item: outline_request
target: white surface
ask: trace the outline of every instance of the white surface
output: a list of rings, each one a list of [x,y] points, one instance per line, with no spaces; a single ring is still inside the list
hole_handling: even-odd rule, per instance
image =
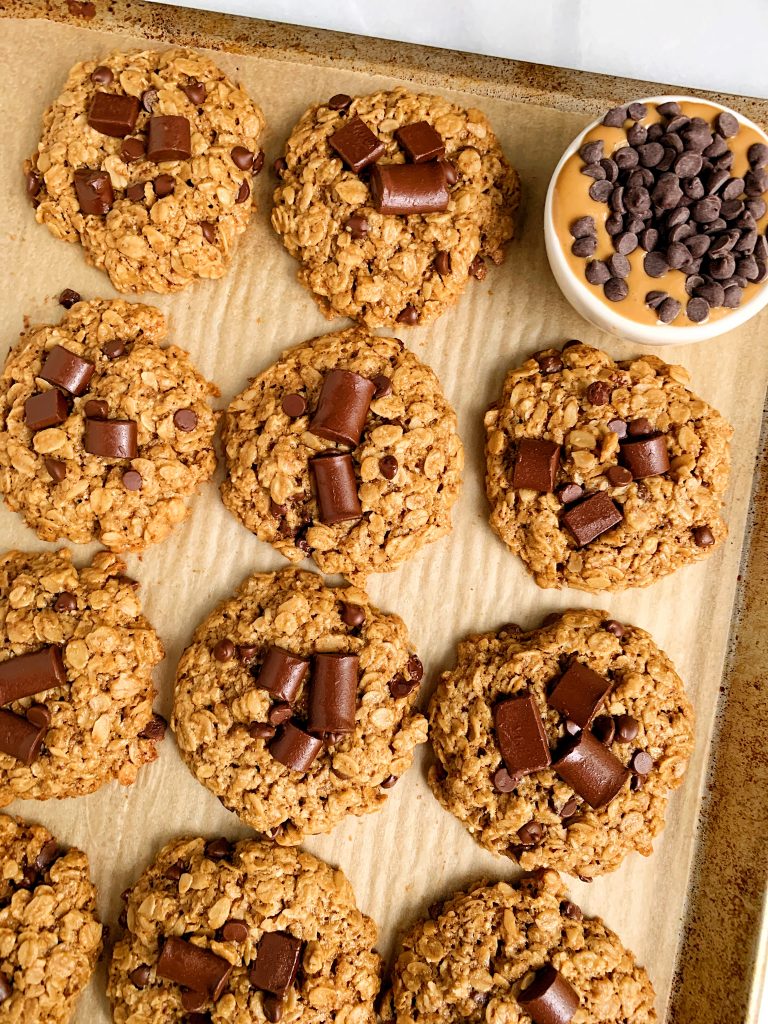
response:
[[[745,323],[763,309],[768,302],[768,283],[764,284],[752,297],[723,317],[700,324],[678,325],[665,325],[660,322],[654,325],[640,323],[622,314],[622,302],[609,307],[591,286],[587,285],[583,277],[575,275],[567,260],[557,233],[553,216],[553,199],[557,181],[566,162],[580,147],[587,133],[597,126],[600,121],[594,121],[579,134],[565,151],[552,175],[546,198],[544,217],[544,229],[547,257],[554,277],[567,300],[582,317],[604,331],[639,344],[664,346],[694,343],[712,339],[728,332]],[[658,105],[668,101],[697,102],[695,97],[675,94],[649,97],[637,97],[640,102]],[[713,114],[715,110],[730,110],[741,123],[752,129],[768,143],[768,139],[758,126],[735,110],[711,103]]]
[[[181,6],[221,11],[254,17],[573,68],[639,78],[662,83],[768,97],[768,77],[765,72],[764,48],[768,35],[768,1],[742,0],[737,8],[717,0],[646,0],[638,6],[606,0],[371,0],[184,0],[163,0]]]

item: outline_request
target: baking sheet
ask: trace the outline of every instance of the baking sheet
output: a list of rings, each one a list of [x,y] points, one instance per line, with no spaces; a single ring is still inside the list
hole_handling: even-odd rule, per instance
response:
[[[25,321],[54,322],[62,315],[54,297],[66,286],[88,298],[115,295],[106,277],[85,265],[80,248],[57,241],[35,222],[23,192],[20,164],[37,143],[42,112],[59,90],[71,64],[118,48],[193,41],[224,47],[211,56],[261,104],[267,118],[266,168],[254,187],[259,206],[228,276],[170,297],[143,296],[171,317],[171,340],[191,350],[198,367],[221,388],[223,405],[284,348],[340,326],[326,322],[295,278],[295,265],[269,227],[269,197],[275,182],[268,170],[292,124],[310,103],[337,92],[364,93],[411,77],[463,103],[485,109],[523,182],[524,198],[519,234],[504,265],[468,288],[462,302],[433,325],[401,335],[436,371],[457,411],[468,458],[463,493],[454,512],[454,532],[395,573],[371,578],[369,590],[376,603],[403,616],[426,667],[424,700],[440,671],[453,663],[457,639],[511,619],[532,627],[553,609],[594,606],[647,629],[672,658],[688,686],[697,710],[697,748],[684,786],[671,800],[668,826],[649,860],[632,855],[617,872],[588,885],[572,881],[572,896],[587,912],[600,914],[648,968],[657,991],[661,1019],[710,1020],[725,1024],[744,1022],[753,984],[764,860],[741,865],[739,839],[729,846],[745,904],[725,902],[707,930],[686,898],[701,877],[695,856],[734,605],[768,379],[767,314],[716,342],[657,352],[690,370],[694,388],[736,426],[732,480],[726,504],[731,538],[715,556],[647,589],[594,598],[575,591],[540,591],[489,529],[483,491],[482,414],[499,393],[505,370],[540,348],[575,336],[626,359],[639,350],[582,322],[561,297],[546,263],[541,222],[547,180],[564,147],[611,95],[619,100],[660,91],[658,87],[362,40],[118,1],[89,20],[69,18],[65,6],[20,3],[0,13],[40,16],[4,20],[0,37],[0,195],[4,196],[0,251],[4,273],[1,347],[14,342]],[[309,839],[305,848],[344,868],[362,906],[380,925],[379,949],[390,955],[398,933],[436,900],[477,878],[514,878],[516,867],[481,850],[432,797],[424,779],[429,752],[422,749],[411,772],[393,789],[383,812],[343,824],[328,836]],[[114,784],[78,801],[16,802],[9,810],[46,825],[63,841],[88,851],[104,921],[115,925],[120,896],[166,839],[181,834],[244,836],[250,833],[188,774],[169,734],[158,758],[128,790]],[[169,716],[174,667],[196,624],[249,573],[287,564],[237,523],[218,500],[219,472],[194,503],[192,516],[166,542],[128,560],[128,572],[140,580],[145,610],[161,636],[168,655],[157,674],[158,708]],[[103,964],[77,1008],[76,1024],[107,1024]],[[5,507],[0,512],[2,547],[47,548]],[[737,828],[757,843],[764,823],[765,798],[759,791]],[[741,935],[740,977],[718,975],[728,934]],[[730,100],[756,121],[768,122],[768,103]],[[720,747],[725,768],[738,768],[739,732]],[[699,976],[715,979],[706,1005]],[[703,847],[721,833],[711,826],[700,835]],[[95,546],[74,551],[80,565]],[[680,948],[688,914],[688,951]],[[745,782],[738,770],[729,786]]]

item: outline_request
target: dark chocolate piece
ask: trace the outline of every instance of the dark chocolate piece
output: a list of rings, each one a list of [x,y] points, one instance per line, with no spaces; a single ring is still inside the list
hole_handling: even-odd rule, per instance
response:
[[[180,87],[192,104],[199,107],[204,101],[206,96],[205,84],[195,80],[190,80],[187,84]]]
[[[328,141],[330,146],[353,172],[357,173],[372,163],[380,159],[385,150],[384,143],[380,141],[367,125],[358,115],[354,115],[340,128],[329,137]]]
[[[43,460],[46,471],[55,484],[62,481],[66,478],[66,463],[62,460],[47,457]]]
[[[551,441],[540,439],[522,438],[518,443],[512,482],[515,489],[525,488],[544,493],[554,492],[556,477],[560,464],[560,446]]]
[[[232,971],[232,965],[226,960],[210,950],[174,936],[166,939],[156,966],[156,972],[158,976],[176,983],[197,993],[203,994],[212,1001],[216,1001],[221,995]]]
[[[124,139],[119,152],[120,157],[124,163],[128,164],[136,162],[144,158],[146,154],[146,146],[145,142],[142,138],[134,137]],[[143,184],[142,186],[142,197],[143,195]]]
[[[0,709],[0,751],[14,758],[28,766],[34,762],[39,755],[48,725],[42,723],[36,724],[26,718],[4,709]]]
[[[25,424],[31,431],[36,431],[60,424],[66,420],[68,415],[68,407],[67,402],[62,392],[55,388],[50,390],[30,396],[25,403]]]
[[[611,688],[611,682],[588,667],[574,660],[555,684],[548,697],[548,704],[583,729],[589,726]]]
[[[81,295],[72,289],[64,289],[59,296],[59,304],[68,310],[72,308],[72,306],[81,301]]]
[[[449,195],[445,175],[439,163],[434,162],[422,164],[376,164],[371,173],[370,186],[372,202],[375,209],[382,214],[403,215],[425,214],[446,211],[449,200]]]
[[[195,411],[189,408],[177,409],[174,414],[173,419],[174,424],[177,429],[183,432],[190,432],[194,430],[198,422],[198,417]]]
[[[644,437],[624,441],[620,448],[620,457],[634,479],[640,479],[665,473],[670,469],[670,463],[666,436],[662,433],[656,432]]]
[[[562,521],[580,547],[584,546],[615,526],[623,520],[622,514],[607,493],[599,491],[592,494],[583,500],[569,507],[562,515]]]
[[[62,648],[57,645],[49,645],[35,652],[9,658],[0,663],[0,707],[55,687],[65,686],[68,682],[62,656]]]
[[[317,406],[308,428],[311,433],[329,440],[352,447],[358,446],[364,428],[370,404],[376,391],[376,383],[353,371],[334,369],[325,374]]]
[[[130,491],[136,491],[141,490],[143,483],[141,475],[136,470],[127,470],[122,475],[122,482],[125,488]]]
[[[255,682],[256,686],[266,690],[277,699],[290,703],[294,700],[309,671],[309,659],[294,655],[279,646],[272,645],[268,650],[262,666]]]
[[[132,459],[138,456],[137,438],[137,425],[135,421],[127,420],[107,420],[86,418],[83,444],[86,451],[95,455],[115,459]]]
[[[272,756],[291,770],[299,772],[306,772],[315,760],[324,745],[322,739],[310,735],[288,721],[282,727],[276,737],[269,745],[269,749]]]
[[[109,85],[114,79],[114,74],[108,66],[101,65],[96,67],[90,76],[91,80],[95,83],[103,85]]]
[[[546,767],[552,762],[546,734],[536,702],[532,695],[526,694],[497,702],[493,707],[494,724],[497,740],[505,766],[511,776],[522,776]]]
[[[213,657],[218,661],[224,663],[230,660],[234,657],[236,649],[234,644],[229,638],[224,638],[216,643],[212,650]]]
[[[88,124],[97,131],[108,136],[122,138],[128,135],[134,130],[139,112],[139,98],[122,94],[115,94],[97,91],[94,96],[88,114]]]
[[[398,462],[395,456],[391,455],[386,455],[379,459],[379,469],[382,476],[388,480],[393,480],[397,473],[398,469]]]
[[[403,126],[395,131],[395,137],[406,152],[409,159],[415,164],[437,159],[445,154],[445,144],[439,133],[426,121],[420,121]]]
[[[552,964],[547,964],[537,971],[531,984],[517,994],[517,1002],[536,1024],[568,1024],[574,1016],[580,1005],[579,997],[571,985]]]
[[[61,345],[55,345],[47,354],[39,375],[44,380],[63,389],[73,395],[79,396],[85,392],[95,370],[95,364],[82,358]]]
[[[190,122],[186,117],[174,115],[156,115],[149,118],[148,135],[147,158],[157,163],[168,161],[185,160],[191,156],[191,135]]]
[[[230,919],[222,926],[222,937],[224,941],[230,941],[238,944],[242,944],[247,940],[249,933],[248,925],[243,919]]]
[[[559,757],[553,762],[552,767],[571,787],[581,797],[594,809],[599,809],[609,803],[618,793],[629,777],[629,773],[622,763],[586,729],[569,739],[563,747]]]
[[[263,933],[257,948],[255,959],[250,967],[249,976],[252,985],[261,990],[280,996],[284,995],[293,984],[298,970],[301,956],[302,941],[285,932],[276,931]]]
[[[254,153],[243,146],[235,146],[231,151],[230,155],[233,161],[238,168],[242,170],[251,170],[254,160]]]
[[[114,194],[110,175],[105,171],[83,168],[74,171],[74,183],[78,202],[81,212],[86,215],[106,215],[111,208],[114,201]]]
[[[337,653],[316,653],[314,657],[307,728],[310,733],[321,735],[329,733],[348,733],[354,731],[359,675],[359,658],[357,654]]]
[[[320,455],[310,460],[310,466],[315,482],[320,521],[328,526],[342,522],[361,518],[362,510],[359,499],[354,465],[350,454],[333,453]]]
[[[340,611],[340,615],[343,622],[352,629],[359,627],[365,622],[366,616],[365,609],[359,605],[348,603],[342,603]]]

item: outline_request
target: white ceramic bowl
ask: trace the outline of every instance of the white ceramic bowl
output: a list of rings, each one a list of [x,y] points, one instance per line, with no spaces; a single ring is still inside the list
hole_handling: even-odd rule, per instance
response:
[[[581,146],[585,135],[600,124],[602,118],[589,124],[564,152],[550,180],[545,204],[544,225],[546,252],[552,272],[565,297],[582,317],[600,329],[622,338],[641,344],[660,346],[691,343],[709,340],[739,327],[761,311],[768,303],[768,281],[762,283],[754,294],[740,305],[718,319],[703,323],[678,326],[662,324],[642,324],[621,314],[621,303],[610,306],[602,300],[584,278],[576,275],[566,259],[553,222],[553,197],[556,183],[565,163]],[[665,95],[645,98],[638,101],[649,104],[660,104],[667,101],[705,103],[716,111],[727,111],[733,114],[740,123],[756,131],[768,145],[768,135],[755,124],[735,110],[697,97]]]

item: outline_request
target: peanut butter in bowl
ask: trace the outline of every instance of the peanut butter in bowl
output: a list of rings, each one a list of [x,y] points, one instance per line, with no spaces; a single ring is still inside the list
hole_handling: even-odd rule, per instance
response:
[[[708,339],[742,324],[768,303],[768,138],[757,126],[732,110],[706,101],[684,97],[654,97],[614,108],[580,135],[566,151],[550,181],[545,213],[545,235],[550,265],[565,296],[584,317],[609,332],[646,344],[674,344]]]

